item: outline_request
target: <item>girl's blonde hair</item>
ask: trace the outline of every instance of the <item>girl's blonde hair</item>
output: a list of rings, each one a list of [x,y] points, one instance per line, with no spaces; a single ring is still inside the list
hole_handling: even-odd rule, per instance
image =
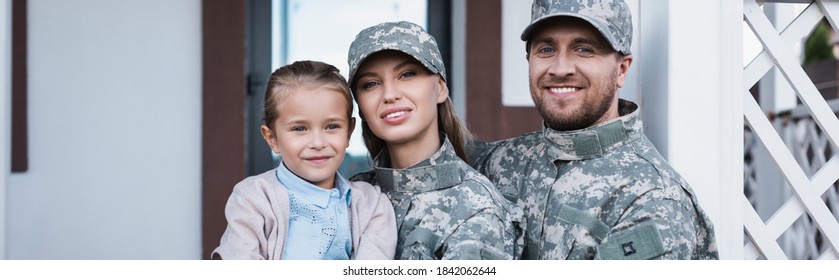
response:
[[[347,103],[347,118],[351,119],[353,110],[352,97],[346,80],[335,66],[325,63],[317,61],[307,61],[297,61],[291,64],[279,68],[271,74],[268,80],[264,100],[264,109],[263,118],[266,126],[273,131],[273,126],[280,113],[277,108],[279,103],[297,89],[303,87],[323,88],[343,93]]]
[[[447,98],[443,103],[437,104],[438,130],[443,131],[446,135],[453,146],[458,157],[467,162],[466,145],[472,142],[473,138],[464,125],[460,122],[450,98]],[[386,146],[386,142],[373,133],[365,119],[364,114],[360,114],[361,116],[362,135],[365,145],[370,153],[373,157],[377,156]],[[358,103],[358,95],[353,87],[353,95]],[[438,73],[438,76],[441,80],[442,78]]]

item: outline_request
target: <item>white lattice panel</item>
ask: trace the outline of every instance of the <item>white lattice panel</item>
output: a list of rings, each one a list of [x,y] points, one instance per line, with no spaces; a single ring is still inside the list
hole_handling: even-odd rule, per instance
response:
[[[751,201],[744,195],[743,199],[745,231],[751,241],[744,248],[746,258],[752,259],[761,258],[773,259],[806,258],[835,259],[839,248],[839,225],[836,214],[830,211],[839,212],[835,184],[839,179],[839,158],[837,146],[839,142],[839,119],[804,72],[797,57],[791,50],[791,45],[807,35],[822,18],[826,17],[836,31],[839,20],[839,3],[832,1],[815,1],[779,33],[774,28],[755,0],[745,0],[743,8],[745,21],[765,48],[744,70],[744,116],[749,128],[745,141],[747,154],[757,141],[765,147],[785,179],[792,196],[764,223],[752,205],[757,201]],[[797,94],[809,116],[785,124],[779,134],[748,90],[775,66]],[[755,184],[753,169],[747,166],[744,181],[747,185],[746,193],[760,192],[760,187],[748,184]],[[824,151],[831,151],[827,157]]]
[[[780,127],[780,133],[783,137],[784,141],[805,173],[811,178],[812,185],[817,187],[816,193],[823,193],[822,197],[825,202],[833,211],[834,217],[839,218],[839,197],[839,188],[836,184],[835,174],[839,174],[839,157],[829,146],[829,142],[817,128],[814,121],[808,116],[791,116],[787,113],[782,112],[783,117],[774,120],[776,127]],[[774,215],[775,223],[790,227],[784,231],[784,227],[778,226],[771,230],[760,232],[762,236],[750,238],[771,238],[781,234],[779,248],[772,244],[771,254],[767,253],[767,257],[781,258],[782,251],[786,253],[785,257],[793,259],[836,259],[834,251],[829,249],[826,243],[817,241],[825,238],[818,235],[818,229],[809,218],[802,218],[801,214],[803,210],[800,203],[795,200],[790,200]],[[745,132],[744,150],[747,154],[744,169],[744,186],[750,207],[755,207],[758,202],[755,194],[759,189],[754,168],[752,154],[759,151],[754,134],[747,128]],[[758,258],[762,255],[753,244],[746,248],[748,258]],[[751,216],[751,222],[759,221],[753,209],[747,215]],[[825,154],[833,154],[828,161]],[[822,255],[823,251],[829,255]]]

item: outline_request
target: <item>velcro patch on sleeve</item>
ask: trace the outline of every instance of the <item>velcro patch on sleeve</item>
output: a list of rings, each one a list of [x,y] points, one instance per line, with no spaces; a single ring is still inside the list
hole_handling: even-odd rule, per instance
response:
[[[624,230],[611,234],[604,242],[597,246],[597,253],[594,259],[633,260],[639,260],[652,259],[662,255],[665,251],[661,235],[652,221],[647,221]]]

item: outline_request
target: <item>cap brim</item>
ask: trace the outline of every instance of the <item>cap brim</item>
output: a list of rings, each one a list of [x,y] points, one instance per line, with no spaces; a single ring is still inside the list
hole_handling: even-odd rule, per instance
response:
[[[562,13],[557,13],[548,15],[538,19],[532,22],[525,28],[520,37],[521,40],[527,42],[530,38],[531,34],[536,26],[545,21],[552,18],[565,16],[570,17],[578,18],[584,20],[590,24],[598,30],[601,34],[609,43],[612,48],[617,51],[622,52],[616,44],[616,40],[611,34],[607,28],[602,26],[599,26],[595,20],[587,16],[574,13],[560,12]],[[628,50],[625,54],[629,54]]]
[[[440,73],[435,68],[426,61],[419,57],[411,53],[407,50],[400,48],[401,45],[397,45],[393,47],[386,47],[380,46],[376,48],[365,51],[360,57],[359,63],[356,65],[355,69],[350,69],[350,74],[348,82],[351,87],[355,82],[358,69],[363,65],[370,56],[378,52],[391,50],[400,52],[405,54],[411,57],[417,61],[421,64],[429,71],[433,73]]]

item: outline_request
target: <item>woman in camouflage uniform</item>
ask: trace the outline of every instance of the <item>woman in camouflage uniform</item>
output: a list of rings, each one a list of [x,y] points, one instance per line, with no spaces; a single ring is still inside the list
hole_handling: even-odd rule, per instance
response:
[[[353,95],[360,108],[364,142],[374,159],[375,170],[355,176],[353,180],[364,180],[380,186],[390,199],[395,208],[398,231],[396,259],[515,259],[520,255],[516,240],[520,234],[517,221],[521,220],[521,211],[509,204],[488,180],[465,162],[464,144],[472,139],[459,122],[448,94],[445,69],[435,39],[421,27],[409,22],[389,22],[370,27],[360,32],[350,47],[348,58],[350,70],[349,80]]]

